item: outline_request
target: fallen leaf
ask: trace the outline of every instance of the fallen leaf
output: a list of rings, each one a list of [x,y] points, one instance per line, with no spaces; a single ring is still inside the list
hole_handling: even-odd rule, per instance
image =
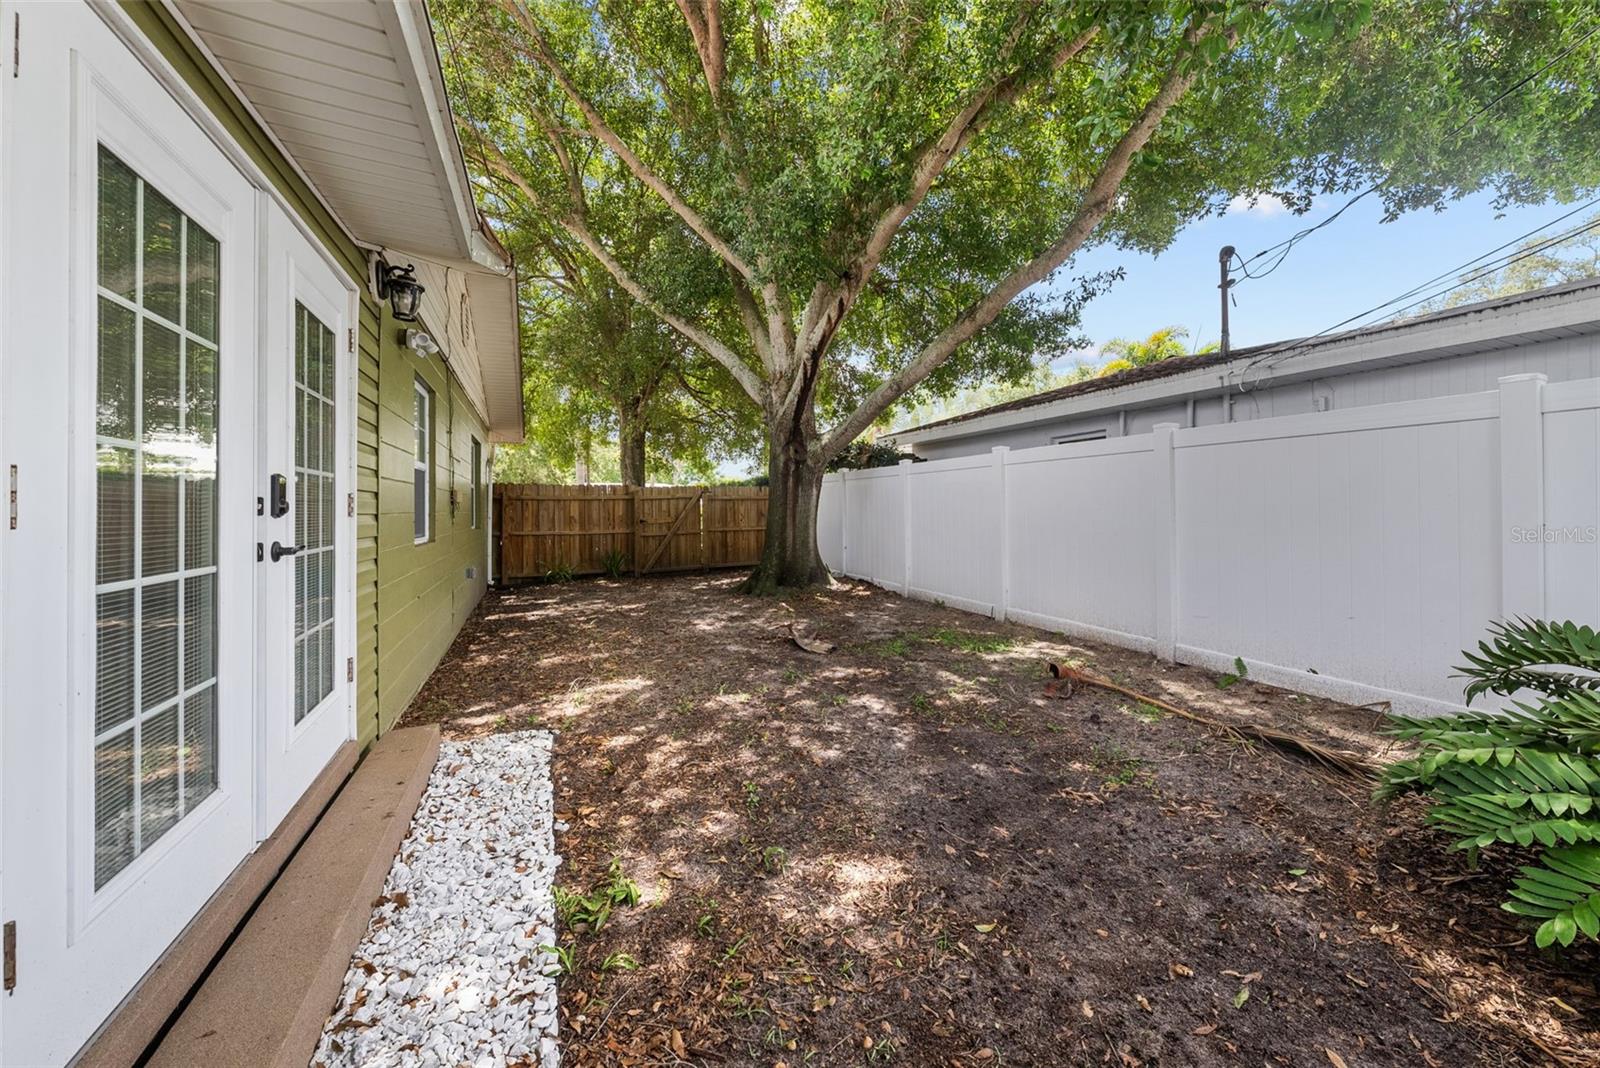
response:
[[[1147,999],[1141,994],[1135,994],[1135,1000],[1145,1012],[1153,1012],[1153,1009]]]
[[[1340,1054],[1331,1048],[1325,1047],[1324,1053],[1335,1068],[1348,1068],[1347,1064]]]
[[[1213,1023],[1209,1023],[1200,1026],[1192,1030],[1190,1034],[1196,1036],[1204,1036],[1209,1035],[1216,1030],[1217,1025]]]
[[[978,924],[974,925],[974,928],[977,932],[986,934],[991,932],[995,929],[996,925],[995,923],[987,923],[983,924]]]
[[[1232,1000],[1232,1004],[1235,1009],[1240,1009],[1248,1000],[1250,996],[1250,991],[1248,986],[1242,986]]]
[[[687,1059],[687,1048],[681,1032],[676,1029],[672,1029],[670,1037],[670,1044],[674,1054],[680,1059]]]
[[[1086,1018],[1092,1019],[1094,1015],[1093,1008],[1087,1000],[1082,1001],[1081,1011]]]

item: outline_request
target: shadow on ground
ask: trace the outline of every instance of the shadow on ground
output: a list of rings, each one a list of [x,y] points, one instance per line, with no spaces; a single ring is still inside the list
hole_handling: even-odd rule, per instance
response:
[[[1044,695],[1044,660],[1069,658],[1140,692],[1197,711],[1288,726],[1347,747],[1379,750],[1371,714],[1244,681],[1224,690],[1206,673],[849,584],[777,600],[737,596],[737,576],[587,581],[490,593],[408,713],[408,722],[440,722],[453,737],[541,725],[559,731],[555,771],[564,887],[581,893],[613,885],[611,861],[642,890],[639,905],[618,904],[602,924],[567,923],[573,970],[561,985],[563,1038],[569,1064],[1246,1065],[1507,1065],[1598,1063],[1600,955],[1590,946],[1561,958],[1536,954],[1516,920],[1495,910],[1506,872],[1470,870],[1422,828],[1417,809],[1374,810],[1366,784],[1230,740],[1114,694],[1088,689],[1063,702]],[[803,652],[790,638],[791,621],[839,646],[826,656]]]

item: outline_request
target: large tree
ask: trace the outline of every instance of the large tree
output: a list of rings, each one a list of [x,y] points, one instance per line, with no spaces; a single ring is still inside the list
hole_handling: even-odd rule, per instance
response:
[[[498,233],[518,264],[528,418],[531,436],[542,454],[563,467],[592,466],[597,452],[616,453],[616,470],[601,473],[631,485],[644,485],[650,476],[708,476],[719,462],[754,452],[754,410],[723,369],[636,301],[571,236],[548,219],[517,205],[496,217]],[[613,252],[635,277],[650,279],[659,272],[674,271],[683,256],[682,235],[658,212],[635,211],[612,245]]]
[[[771,489],[766,550],[749,588],[805,584],[825,577],[814,528],[824,466],[912,388],[954,389],[988,366],[1025,371],[1031,350],[1055,342],[1108,278],[1074,278],[1028,293],[1092,243],[1158,250],[1183,225],[1241,195],[1272,193],[1303,209],[1317,193],[1350,192],[1375,183],[1392,212],[1433,204],[1492,183],[1510,201],[1592,187],[1597,137],[1593,56],[1585,54],[1506,92],[1588,32],[1585,4],[1378,0],[1375,5],[1314,0],[679,0],[500,0],[497,8],[443,0],[435,6],[477,73],[458,104],[479,163],[560,224],[629,295],[726,370],[763,414]],[[682,284],[660,287],[632,274],[614,252],[618,203],[663,205],[695,245]]]

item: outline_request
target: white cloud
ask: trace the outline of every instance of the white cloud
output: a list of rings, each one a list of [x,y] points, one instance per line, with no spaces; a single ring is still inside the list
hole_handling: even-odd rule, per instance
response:
[[[1253,205],[1250,198],[1242,195],[1232,198],[1228,203],[1225,215],[1252,215],[1260,217],[1273,217],[1288,213],[1289,209],[1286,203],[1274,195],[1266,194],[1255,200]]]

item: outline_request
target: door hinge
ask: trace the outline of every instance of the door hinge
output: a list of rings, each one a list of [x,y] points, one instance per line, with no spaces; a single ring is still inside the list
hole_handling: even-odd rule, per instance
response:
[[[355,332],[354,328],[347,328],[347,353],[354,354],[356,350],[355,339]]]
[[[347,517],[355,517],[355,497],[354,492],[347,494]]]
[[[13,77],[18,78],[20,70],[20,13],[14,13],[13,59]]]
[[[354,661],[353,657],[347,658],[347,682],[354,682]]]
[[[18,523],[18,468],[15,463],[9,466],[9,527],[13,530],[17,529]]]
[[[15,989],[17,976],[16,945],[16,921],[6,921],[3,928],[3,989],[8,993]]]

